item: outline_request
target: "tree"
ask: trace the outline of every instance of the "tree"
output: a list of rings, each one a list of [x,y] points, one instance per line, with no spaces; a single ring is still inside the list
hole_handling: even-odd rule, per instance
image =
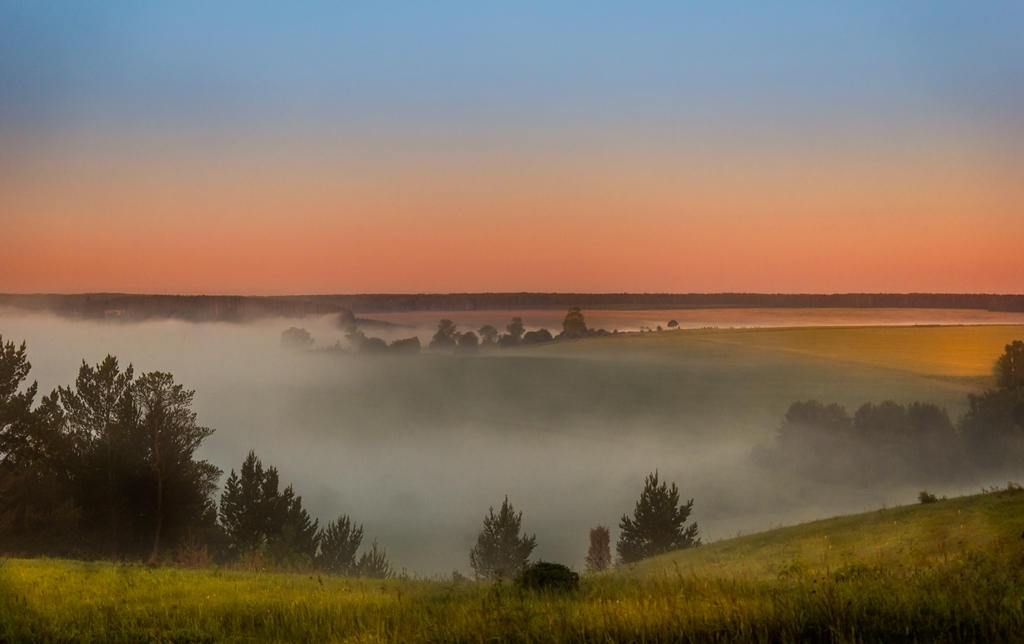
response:
[[[607,527],[599,525],[591,529],[589,534],[590,540],[590,544],[586,560],[586,571],[592,573],[601,572],[609,568],[611,564],[610,541],[610,533]]]
[[[152,486],[153,544],[150,560],[158,559],[161,541],[166,527],[172,526],[183,538],[192,521],[199,519],[211,520],[215,515],[211,498],[221,471],[210,463],[194,460],[194,454],[203,440],[213,433],[212,429],[198,425],[197,414],[192,410],[193,392],[174,382],[172,374],[156,371],[144,374],[136,381],[134,389],[135,405],[139,412],[140,430],[146,441],[145,461],[152,473]]]
[[[225,484],[220,500],[219,517],[227,537],[229,551],[238,556],[256,551],[265,544],[269,523],[264,495],[267,475],[260,460],[256,456],[254,451],[250,451],[244,460],[238,474],[232,469]]]
[[[585,337],[588,330],[580,307],[571,307],[568,311],[562,323],[563,328],[562,337],[573,339]]]
[[[419,338],[415,336],[413,337],[395,340],[390,344],[389,349],[390,353],[411,354],[418,354],[421,350],[421,344]]]
[[[458,351],[472,353],[477,351],[479,347],[479,342],[478,337],[472,330],[458,335]]]
[[[487,324],[480,327],[477,331],[481,339],[481,344],[486,346],[495,344],[498,339],[498,331],[493,325]]]
[[[513,317],[511,321],[506,328],[508,334],[502,335],[499,342],[503,346],[514,346],[519,344],[525,330],[521,317]]]
[[[478,535],[476,545],[470,550],[470,563],[477,577],[489,579],[513,576],[527,565],[529,557],[536,545],[536,536],[520,536],[522,512],[516,513],[506,496],[498,513],[491,507],[483,522],[483,528]]]
[[[671,329],[679,326],[678,320],[673,319],[669,321],[668,320],[667,327]]]
[[[77,524],[77,509],[69,499],[67,478],[63,473],[65,450],[69,445],[64,428],[64,417],[54,394],[43,398],[39,408],[32,410],[37,388],[36,382],[25,386],[31,367],[24,342],[19,346],[0,337],[0,552],[45,553],[53,544],[74,541]]]
[[[1024,454],[1024,342],[1017,340],[1006,346],[1003,354],[997,359],[995,368],[996,388],[968,396],[969,409],[962,419],[960,429],[968,452],[978,467],[997,467],[1014,466]]]
[[[281,337],[281,345],[290,349],[303,349],[312,345],[314,341],[310,333],[304,328],[292,327],[282,332]]]
[[[669,486],[664,482],[659,482],[659,475],[656,471],[647,476],[642,494],[636,504],[633,518],[623,515],[619,525],[622,532],[617,544],[617,551],[623,563],[629,563],[674,550],[696,546],[700,543],[697,524],[684,525],[693,508],[693,498],[681,506],[678,488],[674,482]]]
[[[231,471],[220,500],[220,518],[226,534],[229,551],[239,558],[262,551],[277,564],[289,568],[306,567],[314,562],[321,537],[317,520],[313,519],[303,507],[301,496],[296,495],[290,485],[281,490],[278,472],[275,467],[265,467],[251,450],[243,462],[239,475]]]
[[[554,340],[551,334],[547,329],[541,328],[541,329],[525,333],[522,339],[522,344],[532,344],[548,342]]]
[[[31,444],[29,433],[32,407],[38,387],[35,381],[21,391],[22,383],[26,380],[31,368],[26,353],[26,345],[23,341],[19,348],[12,342],[5,343],[0,335],[0,464],[5,465],[24,457]]]
[[[996,369],[997,387],[1002,390],[1008,391],[1020,396],[1024,396],[1024,341],[1017,340],[1005,346],[1005,351],[998,359],[996,363]]]
[[[375,540],[370,549],[361,556],[357,565],[359,576],[364,577],[378,579],[385,579],[390,578],[393,574],[390,564],[387,559],[385,550],[379,547]]]
[[[433,336],[429,345],[429,349],[440,349],[455,348],[457,339],[456,326],[450,319],[440,319],[437,330]]]
[[[84,514],[86,530],[96,535],[109,555],[137,549],[140,529],[139,518],[146,514],[147,499],[138,493],[138,484],[147,468],[145,461],[147,440],[141,434],[134,394],[134,373],[131,364],[121,373],[116,356],[108,355],[94,367],[82,362],[74,387],[59,387],[56,392],[73,441],[75,458],[67,464],[67,473],[72,481],[75,499]]]
[[[301,496],[296,495],[290,484],[275,498],[272,517],[272,529],[269,535],[268,552],[276,563],[287,568],[307,568],[315,562],[321,536],[318,520],[311,517],[303,507]]]
[[[337,519],[327,524],[322,533],[320,541],[320,553],[317,560],[318,567],[328,573],[333,574],[354,575],[358,573],[358,564],[356,558],[356,553],[362,541],[363,535],[363,525],[356,526],[350,519],[348,515],[342,515]]]

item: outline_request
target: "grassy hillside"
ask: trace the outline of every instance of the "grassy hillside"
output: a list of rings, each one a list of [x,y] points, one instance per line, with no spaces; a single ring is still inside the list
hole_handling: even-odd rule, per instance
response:
[[[580,591],[562,596],[520,591],[509,585],[407,580],[375,581],[219,570],[153,569],[139,566],[45,560],[6,560],[0,567],[0,638],[9,641],[270,641],[603,642],[832,640],[837,641],[1013,641],[1024,629],[1024,562],[1024,492],[1001,492],[831,519],[725,541],[657,558],[623,570],[584,578]]]
[[[1012,547],[1024,555],[1024,491],[1011,490],[944,500],[935,503],[910,505],[826,519],[721,541],[698,548],[671,553],[643,561],[624,570],[624,574],[637,577],[683,574],[687,576],[768,580],[796,573],[811,575],[842,575],[843,571],[906,566],[917,568],[926,568],[961,557],[970,552],[987,552]]]

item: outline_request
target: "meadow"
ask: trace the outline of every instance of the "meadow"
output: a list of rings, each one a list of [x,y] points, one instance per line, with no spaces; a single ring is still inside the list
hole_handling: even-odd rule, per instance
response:
[[[1024,629],[1024,492],[1007,490],[833,518],[708,544],[595,575],[583,575],[580,590],[562,594],[520,590],[513,584],[447,580],[398,579],[374,581],[307,574],[274,574],[225,569],[197,570],[55,560],[4,560],[0,566],[0,639],[7,641],[157,642],[256,641],[396,642],[496,642],[879,641],[1014,641]]]

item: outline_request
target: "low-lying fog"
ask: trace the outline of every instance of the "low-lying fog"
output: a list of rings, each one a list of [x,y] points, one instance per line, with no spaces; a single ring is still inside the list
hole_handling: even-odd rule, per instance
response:
[[[694,515],[706,541],[846,511],[913,502],[917,489],[831,489],[754,468],[748,458],[752,445],[770,440],[789,401],[811,397],[800,391],[774,391],[769,399],[748,395],[752,386],[772,387],[772,364],[750,366],[735,377],[711,363],[669,365],[625,359],[591,360],[509,349],[475,356],[436,355],[363,357],[341,353],[288,351],[280,346],[280,332],[293,325],[308,328],[321,346],[345,340],[334,319],[268,320],[250,324],[196,324],[172,321],[131,324],[71,321],[45,315],[0,315],[0,332],[5,340],[27,340],[32,373],[42,392],[73,383],[81,360],[96,364],[109,352],[137,371],[169,370],[180,383],[195,390],[200,422],[216,429],[199,454],[228,472],[253,448],[265,463],[277,466],[322,524],[344,512],[365,525],[367,540],[378,539],[397,569],[424,575],[469,572],[468,554],[489,505],[499,505],[506,494],[524,515],[524,529],[537,535],[536,557],[582,568],[590,528],[600,523],[611,527],[614,541],[620,516],[632,510],[646,474],[656,469],[679,485],[684,498],[695,497]],[[408,329],[367,330],[368,335],[410,336]],[[507,317],[493,314],[487,321],[502,329]],[[885,397],[884,383],[879,384],[878,399]]]

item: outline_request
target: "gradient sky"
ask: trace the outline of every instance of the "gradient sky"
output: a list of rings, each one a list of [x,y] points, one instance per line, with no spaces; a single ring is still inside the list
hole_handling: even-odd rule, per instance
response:
[[[341,2],[56,2],[0,0],[0,292],[309,293],[459,291],[951,291],[1024,292],[1024,2],[557,3]]]

